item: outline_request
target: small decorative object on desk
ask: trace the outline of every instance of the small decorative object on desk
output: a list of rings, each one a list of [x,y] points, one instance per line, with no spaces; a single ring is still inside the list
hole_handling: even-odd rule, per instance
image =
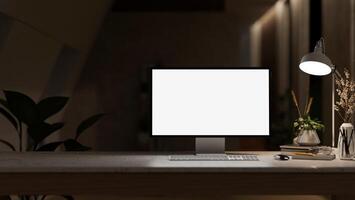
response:
[[[335,79],[336,89],[336,93],[338,98],[335,103],[334,107],[343,123],[339,129],[338,150],[340,159],[350,159],[355,156],[355,142],[354,127],[351,123],[355,108],[355,82],[351,79],[351,75],[348,69],[344,68],[344,74],[337,73]]]
[[[354,128],[352,124],[350,123],[344,123],[340,126],[339,135],[338,146],[339,158],[342,159],[352,159],[353,155],[354,157],[355,149],[355,141]]]
[[[345,68],[343,76],[337,72],[335,81],[336,85],[336,93],[338,98],[335,103],[334,107],[337,112],[343,123],[339,128],[338,149],[340,159],[352,159],[355,155],[355,141],[354,128],[351,123],[353,115],[355,108],[355,82],[351,79],[351,75],[348,69]]]
[[[299,118],[294,121],[293,126],[296,133],[296,138],[294,138],[294,143],[299,145],[314,146],[320,144],[320,141],[317,132],[321,130],[325,127],[324,126],[321,122],[315,119],[312,119],[309,114],[313,99],[312,97],[307,100],[303,114],[302,114],[295,94],[293,90],[292,92],[292,96],[299,115]]]

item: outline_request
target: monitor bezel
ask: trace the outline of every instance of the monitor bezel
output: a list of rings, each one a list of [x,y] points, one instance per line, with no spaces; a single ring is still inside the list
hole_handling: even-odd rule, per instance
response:
[[[149,102],[150,106],[149,115],[150,120],[149,118],[150,125],[149,123],[150,136],[156,138],[160,137],[164,138],[169,137],[190,137],[197,138],[195,137],[208,138],[230,137],[232,138],[239,137],[246,138],[250,137],[255,138],[261,138],[270,137],[271,135],[271,110],[270,112],[271,106],[271,75],[272,77],[271,69],[267,67],[214,67],[210,66],[204,67],[179,67],[173,66],[175,67],[163,66],[155,66],[149,68]],[[153,70],[189,70],[187,69],[196,70],[249,70],[247,69],[254,70],[268,70],[269,74],[269,84],[268,82],[269,90],[269,134],[267,135],[153,135],[153,129],[152,125],[153,123],[153,119],[152,114],[153,106],[152,101],[153,103],[152,88],[153,83],[152,76]]]

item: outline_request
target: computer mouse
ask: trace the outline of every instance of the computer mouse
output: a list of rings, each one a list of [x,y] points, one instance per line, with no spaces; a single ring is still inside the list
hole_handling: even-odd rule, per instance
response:
[[[276,154],[278,155],[274,155],[274,158],[277,160],[286,161],[290,159],[290,157],[286,155],[282,154]]]

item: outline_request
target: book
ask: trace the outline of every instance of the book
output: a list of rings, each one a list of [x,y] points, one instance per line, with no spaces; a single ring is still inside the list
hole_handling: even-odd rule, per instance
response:
[[[313,153],[317,153],[319,151],[320,147],[318,146],[307,146],[291,145],[281,145],[280,148],[281,148],[281,152],[298,152]]]
[[[295,152],[284,152],[281,154],[287,155],[292,157],[292,159],[309,160],[334,160],[336,156],[333,154],[314,153],[313,153]]]
[[[292,145],[280,145],[280,148],[283,149],[290,149],[305,150],[310,150],[317,149],[320,147],[318,146],[304,146],[296,145],[290,144]]]
[[[312,153],[316,153],[316,150],[305,150],[291,149],[287,149],[283,148],[279,151],[284,152],[298,152],[311,153],[314,152]]]

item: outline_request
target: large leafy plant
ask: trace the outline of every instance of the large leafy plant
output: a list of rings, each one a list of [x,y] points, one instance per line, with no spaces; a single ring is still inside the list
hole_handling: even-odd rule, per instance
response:
[[[45,98],[37,103],[25,94],[18,92],[5,90],[4,93],[5,99],[0,99],[0,112],[13,126],[18,136],[18,145],[16,146],[10,142],[0,139],[1,144],[2,143],[14,151],[18,151],[22,152],[27,151],[55,151],[59,146],[63,145],[66,151],[86,151],[91,149],[91,148],[81,144],[78,140],[79,138],[85,130],[95,124],[104,114],[96,114],[86,119],[80,123],[73,138],[52,142],[46,143],[45,139],[49,136],[63,128],[65,124],[63,122],[49,123],[48,119],[61,111],[70,98],[58,96]],[[27,134],[29,141],[24,141],[24,134]]]
[[[59,146],[63,145],[66,151],[86,151],[91,149],[91,148],[81,144],[78,140],[84,131],[96,123],[105,114],[96,114],[82,121],[79,125],[73,138],[52,142],[46,143],[45,139],[52,134],[58,131],[64,127],[64,122],[49,123],[48,119],[61,111],[70,98],[58,96],[45,98],[37,103],[25,94],[18,92],[5,90],[4,93],[5,99],[0,99],[0,112],[13,126],[18,136],[18,145],[16,146],[10,142],[0,139],[0,143],[4,144],[12,150],[21,152],[28,151],[55,151]],[[42,200],[46,199],[47,195],[21,195],[16,199],[27,200],[33,199],[36,200]],[[64,199],[73,200],[74,198],[69,195],[61,195]],[[28,140],[24,141],[24,135],[26,132],[28,136]],[[11,200],[12,196],[6,196],[6,198]],[[25,143],[25,148],[23,148]]]

